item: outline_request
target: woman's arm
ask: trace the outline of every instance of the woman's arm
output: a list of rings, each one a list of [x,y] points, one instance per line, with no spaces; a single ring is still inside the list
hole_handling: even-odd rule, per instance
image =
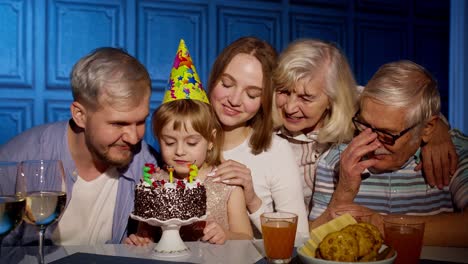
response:
[[[244,193],[240,187],[234,187],[229,198],[228,203],[228,222],[229,224],[228,239],[233,240],[240,240],[244,239],[249,240],[253,238],[253,233],[249,218],[247,214],[244,196]]]
[[[458,157],[453,143],[450,136],[448,123],[445,123],[440,117],[437,122],[432,136],[429,142],[425,142],[424,146],[421,148],[422,160],[422,164],[420,163],[416,169],[417,170],[423,169],[425,177],[429,185],[433,187],[435,186],[440,189],[449,185],[450,179],[457,169]]]
[[[306,209],[304,202],[304,194],[298,166],[294,157],[294,154],[288,142],[283,139],[278,139],[280,140],[274,141],[270,151],[272,155],[268,165],[264,164],[270,167],[270,174],[268,178],[271,193],[275,207],[275,211],[282,211],[294,213],[298,215],[298,221],[297,232],[305,235],[309,235],[309,230],[308,219]]]
[[[464,212],[460,213],[448,213],[431,216],[422,217],[426,221],[423,244],[429,246],[437,246],[460,247],[468,247],[468,212]]]
[[[468,247],[468,212],[464,212],[460,213],[444,213],[436,215],[424,216],[412,216],[406,215],[405,217],[421,219],[425,222],[425,228],[424,232],[423,245],[428,246],[458,247]],[[382,218],[389,217],[385,215],[381,215]],[[383,229],[383,225],[379,228]]]

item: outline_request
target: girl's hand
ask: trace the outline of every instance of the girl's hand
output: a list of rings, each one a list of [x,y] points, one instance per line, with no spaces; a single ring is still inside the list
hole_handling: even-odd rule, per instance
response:
[[[217,223],[209,220],[206,222],[206,226],[203,231],[204,235],[201,239],[203,241],[208,241],[209,243],[221,245],[224,244],[227,239],[227,236],[226,231]]]
[[[133,234],[130,235],[130,236],[124,239],[123,244],[139,246],[144,246],[148,244],[153,242],[149,237],[145,237]]]
[[[218,166],[214,176],[214,182],[218,181],[230,185],[234,185],[242,187],[244,192],[245,202],[248,209],[251,213],[256,211],[261,205],[261,201],[255,192],[253,186],[252,178],[250,169],[243,164],[233,160],[229,160],[225,161],[224,161]]]

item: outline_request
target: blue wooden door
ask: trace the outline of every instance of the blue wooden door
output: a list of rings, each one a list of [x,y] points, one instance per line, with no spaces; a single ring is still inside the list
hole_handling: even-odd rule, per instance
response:
[[[185,39],[203,83],[207,81],[211,64],[221,49],[240,36],[255,35],[268,41],[280,51],[292,40],[305,37],[320,38],[337,42],[348,56],[359,83],[364,85],[380,64],[399,59],[412,59],[428,68],[439,80],[443,102],[443,112],[447,115],[449,16],[449,2],[444,0],[423,1],[385,0],[282,0],[237,1],[205,0],[167,0],[161,1],[133,0],[0,0],[0,144],[32,126],[70,118],[69,107],[72,100],[69,81],[70,70],[77,60],[95,48],[102,46],[122,47],[135,56],[146,66],[152,78],[153,92],[151,103],[152,111],[160,104],[180,37]],[[149,125],[145,138],[154,145]]]

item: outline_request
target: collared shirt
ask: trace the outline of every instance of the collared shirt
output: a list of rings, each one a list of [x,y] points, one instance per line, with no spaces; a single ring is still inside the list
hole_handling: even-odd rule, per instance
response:
[[[62,160],[66,177],[67,191],[67,206],[72,196],[71,191],[77,178],[75,162],[72,159],[68,144],[67,130],[69,125],[67,121],[51,123],[32,128],[15,137],[0,148],[0,160],[15,161],[45,159],[51,159]],[[157,163],[153,153],[153,149],[143,141],[141,143],[141,150],[134,157],[130,165],[125,169],[119,170],[119,179],[116,203],[112,228],[112,239],[106,243],[120,243],[126,236],[126,231],[129,216],[134,206],[134,189],[142,174],[142,169],[145,163]],[[5,238],[3,242],[4,245],[24,245],[37,240],[37,227],[23,223]],[[50,239],[51,233],[57,224],[47,227],[45,239]]]
[[[317,141],[318,131],[313,131],[307,134],[301,133],[297,135],[293,135],[283,128],[282,128],[276,133],[281,137],[287,140],[293,151],[297,165],[298,165],[301,178],[305,206],[309,209],[309,204],[311,199],[314,187],[316,164],[318,159],[331,145],[327,143],[320,143]]]
[[[436,188],[432,188],[427,184],[421,171],[415,171],[417,157],[413,156],[397,171],[375,174],[365,171],[362,176],[361,186],[354,202],[379,212],[389,214],[431,215],[446,212],[453,212],[455,208],[463,208],[467,206],[468,184],[468,139],[457,131],[451,131],[452,140],[456,147],[459,158],[459,168],[449,185],[440,190]],[[309,220],[314,220],[324,212],[330,201],[337,184],[340,155],[347,146],[343,144],[333,147],[320,158],[317,164],[317,169],[312,211],[309,216]]]

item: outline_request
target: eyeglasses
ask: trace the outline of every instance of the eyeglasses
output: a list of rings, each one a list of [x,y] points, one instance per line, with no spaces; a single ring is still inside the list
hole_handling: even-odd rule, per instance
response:
[[[382,143],[387,145],[392,146],[395,144],[396,140],[403,136],[405,134],[418,125],[418,123],[415,124],[405,129],[396,135],[376,128],[374,128],[370,125],[359,120],[358,119],[359,113],[360,115],[360,110],[358,110],[352,119],[352,121],[356,129],[360,132],[361,132],[367,128],[370,128],[373,132],[377,134],[377,139]]]

